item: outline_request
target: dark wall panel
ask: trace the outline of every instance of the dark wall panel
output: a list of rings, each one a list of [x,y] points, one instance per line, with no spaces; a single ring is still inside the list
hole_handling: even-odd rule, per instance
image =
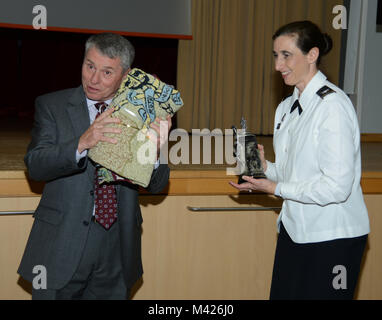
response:
[[[3,72],[0,78],[0,87],[3,93],[0,103],[0,116],[33,116],[34,100],[38,95],[66,88],[75,87],[81,84],[81,68],[84,52],[84,43],[90,34],[29,30],[0,28],[0,42],[2,50],[0,50],[0,58],[3,63]],[[136,58],[132,66],[156,75],[165,82],[176,86],[176,73],[178,40],[142,37],[129,37],[136,50]]]

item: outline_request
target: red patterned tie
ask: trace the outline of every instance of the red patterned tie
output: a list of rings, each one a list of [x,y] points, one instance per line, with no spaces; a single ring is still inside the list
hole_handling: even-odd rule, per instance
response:
[[[95,179],[95,220],[100,224],[107,230],[110,228],[117,218],[117,200],[116,195],[115,186],[111,184],[104,183],[100,186],[98,179],[98,167],[96,168]],[[98,111],[97,118],[100,114],[106,110],[107,106],[104,102],[94,104]]]

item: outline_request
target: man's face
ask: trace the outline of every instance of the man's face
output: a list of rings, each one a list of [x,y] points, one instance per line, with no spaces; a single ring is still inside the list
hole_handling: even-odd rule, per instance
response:
[[[91,47],[86,54],[82,67],[82,83],[84,91],[89,100],[104,101],[113,98],[121,83],[128,71],[123,73],[123,69],[121,65],[121,62],[119,57],[112,59],[101,54],[95,47]]]

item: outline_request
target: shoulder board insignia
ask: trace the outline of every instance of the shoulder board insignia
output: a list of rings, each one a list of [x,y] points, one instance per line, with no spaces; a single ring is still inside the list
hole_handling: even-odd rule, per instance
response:
[[[335,93],[335,91],[327,86],[324,86],[316,92],[318,96],[320,96],[321,99],[324,99],[324,97],[332,93]]]

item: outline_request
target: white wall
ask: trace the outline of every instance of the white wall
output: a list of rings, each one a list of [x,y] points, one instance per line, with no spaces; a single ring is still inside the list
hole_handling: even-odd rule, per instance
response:
[[[376,22],[377,0],[369,0],[367,26],[366,39],[365,62],[362,102],[361,125],[361,131],[365,133],[382,133],[382,53],[382,33],[376,31]]]
[[[361,133],[382,133],[382,33],[376,32],[376,16],[378,0],[352,0],[349,24],[349,29],[346,64],[345,69],[345,83],[344,88],[345,92],[349,93],[355,105],[360,125]],[[353,43],[356,43],[356,48]]]

